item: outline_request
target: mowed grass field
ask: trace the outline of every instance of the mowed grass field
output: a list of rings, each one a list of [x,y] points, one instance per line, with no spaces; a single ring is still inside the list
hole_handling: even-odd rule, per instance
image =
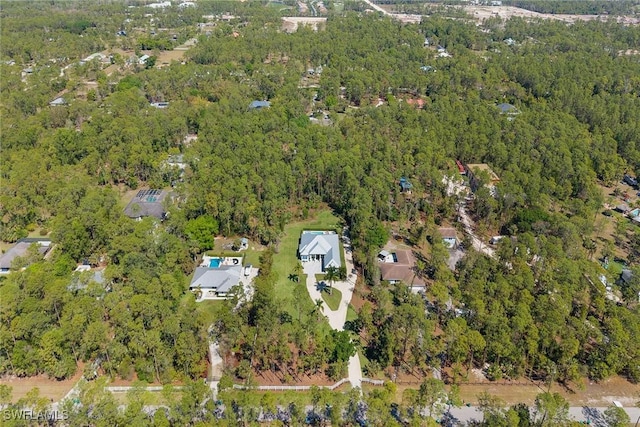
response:
[[[307,220],[295,222],[289,224],[285,226],[284,233],[273,259],[273,270],[277,275],[277,281],[275,287],[275,295],[277,299],[285,302],[287,311],[294,315],[297,311],[293,304],[293,298],[300,298],[305,301],[304,307],[312,308],[312,302],[305,287],[305,276],[301,275],[298,282],[291,281],[289,277],[293,272],[298,261],[297,252],[301,232],[306,229],[310,230],[315,228],[320,229],[337,229],[340,224],[340,219],[333,214],[330,210],[323,210],[318,212],[314,217]]]

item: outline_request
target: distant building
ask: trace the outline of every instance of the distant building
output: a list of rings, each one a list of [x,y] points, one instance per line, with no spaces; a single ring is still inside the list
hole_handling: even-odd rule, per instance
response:
[[[271,104],[270,103],[269,101],[263,100],[255,100],[249,105],[249,109],[258,109],[269,108]]]
[[[15,259],[27,255],[29,249],[32,245],[36,245],[39,253],[43,256],[47,254],[51,247],[51,242],[49,239],[25,238],[20,240],[12,247],[0,257],[0,274],[8,274]]]
[[[168,7],[171,7],[171,1],[163,1],[165,2],[151,3],[146,5],[146,7],[152,8],[155,9],[160,9]]]
[[[52,106],[63,106],[67,105],[67,103],[64,98],[60,97],[58,97],[50,102],[49,105]]]
[[[500,181],[500,179],[494,171],[486,164],[467,164],[466,167],[467,176],[469,177],[470,186],[472,191],[475,193],[482,184],[484,178],[488,181],[484,185],[488,188],[493,196],[496,197],[496,186]]]
[[[401,177],[399,181],[401,192],[406,193],[411,193],[413,186],[410,181],[406,178],[405,177]]]
[[[497,105],[497,106],[500,111],[500,115],[501,114],[508,116],[509,120],[513,120],[513,119],[516,115],[520,114],[520,112],[516,107],[511,104],[505,103],[501,103]]]
[[[154,217],[161,220],[165,218],[166,212],[164,205],[164,201],[169,194],[166,190],[152,189],[145,190],[140,190],[125,208],[124,212],[129,218],[140,219],[143,217]]]
[[[457,233],[455,228],[449,227],[442,227],[437,230],[442,239],[443,243],[447,248],[452,249],[456,247],[458,242],[457,241]]]

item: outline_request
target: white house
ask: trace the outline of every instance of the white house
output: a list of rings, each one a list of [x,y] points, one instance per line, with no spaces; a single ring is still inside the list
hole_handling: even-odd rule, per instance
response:
[[[211,297],[225,298],[233,287],[237,285],[241,285],[241,278],[243,274],[243,267],[239,265],[222,266],[222,265],[216,268],[206,267],[197,267],[194,273],[190,286],[190,291],[202,290],[204,298]]]
[[[339,236],[334,231],[320,231],[304,230],[301,235],[298,252],[301,262],[321,261],[323,271],[330,267],[340,268],[341,264]]]

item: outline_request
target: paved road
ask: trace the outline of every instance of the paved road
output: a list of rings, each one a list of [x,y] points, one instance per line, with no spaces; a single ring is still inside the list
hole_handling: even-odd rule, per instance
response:
[[[576,421],[581,422],[589,422],[589,425],[600,427],[607,427],[608,425],[604,420],[603,414],[607,407],[569,407],[569,416]],[[450,413],[457,422],[452,425],[458,425],[461,423],[466,423],[472,420],[482,420],[483,416],[477,407],[463,407],[459,408],[451,408]],[[628,407],[624,407],[633,424],[640,416],[640,408]]]

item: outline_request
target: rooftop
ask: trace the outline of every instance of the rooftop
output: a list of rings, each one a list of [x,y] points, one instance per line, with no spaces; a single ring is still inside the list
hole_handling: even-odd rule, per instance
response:
[[[45,255],[49,250],[51,245],[51,241],[47,239],[42,239],[26,238],[20,240],[4,254],[0,258],[0,270],[9,270],[13,262],[16,258],[25,256],[27,254],[29,247],[33,244],[37,244],[39,253]]]
[[[242,265],[236,265],[228,266],[222,265],[217,268],[203,267],[197,267],[190,285],[190,289],[213,289],[220,293],[226,293],[230,291],[232,287],[233,287],[241,283],[242,269]]]
[[[125,215],[131,218],[138,218],[150,216],[155,217],[159,219],[163,219],[166,213],[163,202],[169,193],[165,190],[153,189],[148,189],[146,190],[140,190],[133,199],[129,202],[124,211]]]
[[[416,275],[415,268],[415,259],[410,250],[394,250],[396,260],[398,261],[392,263],[388,262],[380,264],[380,268],[382,279],[388,281],[400,281],[410,286],[425,286],[426,284],[422,278]]]
[[[251,103],[249,107],[251,109],[257,109],[266,108],[270,107],[270,102],[268,101],[264,101],[256,100],[252,102]]]

